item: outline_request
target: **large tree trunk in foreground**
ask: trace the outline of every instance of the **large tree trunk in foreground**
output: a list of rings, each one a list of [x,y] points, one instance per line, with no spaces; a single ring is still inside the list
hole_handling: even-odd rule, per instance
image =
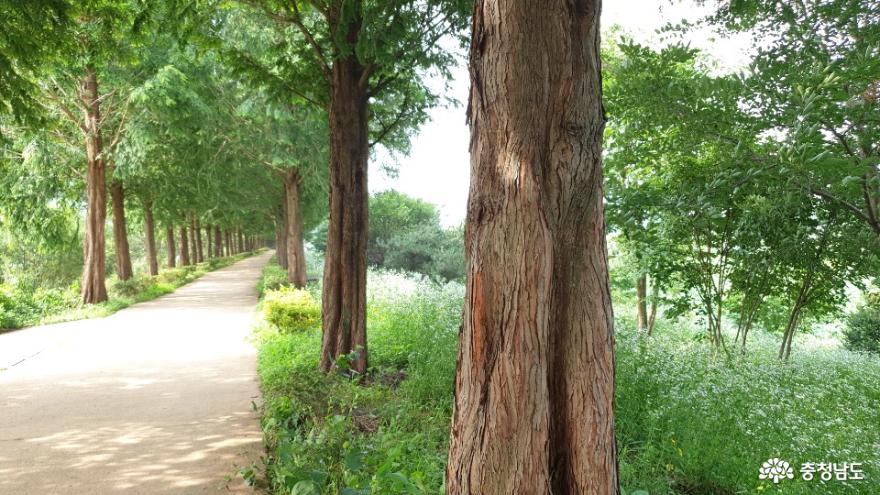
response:
[[[146,250],[148,265],[149,275],[154,276],[158,275],[158,261],[155,234],[155,224],[152,209],[152,203],[147,200],[144,204],[144,225],[146,245]]]
[[[172,226],[168,226],[166,229],[166,242],[168,262],[167,263],[169,268],[175,268],[176,264],[176,252],[174,230]]]
[[[122,183],[117,180],[112,180],[110,188],[112,208],[113,230],[116,255],[117,278],[122,281],[132,279],[133,273],[129,244],[127,236],[127,230],[124,206],[124,191]]]
[[[646,331],[648,326],[647,299],[647,278],[645,274],[641,274],[636,281],[637,317],[637,331]]]
[[[520,0],[497,3],[477,0],[470,61],[472,86],[469,111],[471,134],[471,182],[466,231],[468,274],[455,388],[455,400],[446,477],[448,494],[505,494],[606,495],[619,493],[613,412],[614,379],[613,321],[607,267],[603,212],[601,149],[603,129],[599,52],[599,1],[550,0],[540,5]]]
[[[368,115],[368,98],[366,90],[359,83],[364,69],[353,55],[336,61],[333,68],[330,113],[330,213],[323,279],[322,316],[323,337],[320,366],[322,370],[329,371],[338,356],[356,352],[357,357],[352,364],[353,369],[363,374],[367,370],[366,299],[367,203]],[[355,36],[359,27],[354,21],[349,25]]]
[[[286,257],[288,274],[288,281],[301,288],[307,284],[307,278],[303,239],[303,225],[300,198],[300,177],[298,169],[290,169],[285,176],[285,195],[287,218],[285,240],[287,251]]]
[[[87,304],[99,303],[107,300],[107,293],[105,283],[105,228],[107,195],[106,190],[106,174],[105,163],[101,155],[103,147],[100,125],[100,104],[96,74],[93,68],[88,67],[83,83],[82,96],[86,106],[85,119],[87,168],[86,181],[86,199],[87,207],[84,243],[84,266],[81,284],[81,301]]]
[[[180,227],[179,231],[180,239],[180,261],[182,266],[187,266],[191,264],[189,249],[189,241],[187,233],[187,228],[185,225]]]

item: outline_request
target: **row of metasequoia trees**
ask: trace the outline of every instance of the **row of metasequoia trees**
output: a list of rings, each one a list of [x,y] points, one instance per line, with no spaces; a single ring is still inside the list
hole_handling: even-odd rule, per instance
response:
[[[92,303],[102,298],[105,218],[109,196],[121,243],[126,204],[142,205],[144,220],[170,228],[169,248],[177,235],[181,258],[198,258],[202,225],[213,227],[214,247],[273,235],[279,258],[296,286],[306,282],[302,231],[329,212],[323,280],[321,370],[332,371],[340,356],[351,355],[354,372],[369,371],[366,322],[367,162],[374,145],[406,152],[410,136],[444,98],[422,80],[431,71],[447,77],[454,58],[445,48],[448,39],[464,43],[470,25],[471,184],[466,231],[467,280],[447,473],[448,493],[618,494],[613,412],[614,374],[612,315],[606,259],[602,147],[605,119],[599,47],[600,0],[496,1],[252,0],[228,4],[157,2],[39,0],[13,5],[2,55],[11,70],[0,75],[3,102],[10,111],[3,130],[17,156],[7,164],[32,188],[3,198],[18,228],[51,230],[53,223],[26,221],[61,210],[85,211],[83,300]],[[673,284],[686,287],[682,304],[704,316],[712,344],[724,347],[723,304],[732,285],[743,286],[743,322],[767,294],[757,262],[786,259],[764,271],[798,270],[780,278],[796,295],[780,355],[787,355],[802,311],[823,292],[822,276],[862,273],[863,263],[834,264],[826,252],[852,250],[851,259],[865,259],[872,250],[861,241],[880,232],[876,144],[877,60],[868,45],[878,6],[866,0],[838,0],[821,9],[750,0],[723,7],[709,21],[724,29],[759,29],[773,44],[755,64],[757,78],[677,79],[694,67],[680,48],[670,66],[651,65],[653,54],[633,48],[622,49],[631,60],[606,72],[615,125],[609,142],[611,226],[635,249],[639,266],[655,288]],[[770,82],[792,79],[791,69],[802,77],[793,92]],[[818,22],[833,40],[817,41],[808,27]],[[748,92],[755,91],[753,113],[741,110]],[[647,298],[647,279],[639,278],[640,309]],[[846,61],[859,69],[842,84]],[[638,311],[642,327],[651,326],[646,308]],[[128,274],[123,247],[117,272]],[[64,178],[41,182],[40,174]]]
[[[373,145],[406,152],[410,135],[427,117],[427,109],[444,101],[421,78],[431,71],[447,77],[454,59],[441,40],[463,41],[473,13],[470,67],[473,84],[469,111],[472,133],[473,177],[467,229],[468,280],[448,475],[449,493],[617,493],[611,402],[613,395],[613,352],[602,212],[600,149],[603,125],[598,48],[599,1],[555,2],[536,18],[527,2],[406,1],[330,0],[324,2],[259,0],[217,10],[210,1],[193,10],[173,1],[151,3],[108,1],[69,2],[44,0],[14,6],[14,16],[45,21],[9,31],[22,43],[3,52],[19,62],[3,82],[18,90],[2,93],[13,114],[5,134],[20,149],[19,179],[37,162],[83,188],[85,201],[58,202],[58,190],[38,180],[35,195],[85,213],[83,301],[93,303],[103,298],[104,231],[109,193],[119,243],[124,242],[124,214],[143,211],[150,253],[156,254],[155,224],[166,226],[169,264],[174,258],[175,236],[182,262],[200,259],[200,235],[213,229],[215,247],[236,241],[215,226],[262,236],[273,230],[279,258],[297,286],[306,282],[301,231],[322,214],[311,212],[329,196],[329,221],[323,283],[323,335],[321,369],[330,370],[341,355],[354,353],[353,370],[368,372],[366,323],[367,161]],[[121,243],[117,273],[130,273]],[[35,47],[28,37],[36,34],[45,42]],[[21,195],[4,202],[13,210]],[[203,43],[209,50],[191,49],[190,43]]]

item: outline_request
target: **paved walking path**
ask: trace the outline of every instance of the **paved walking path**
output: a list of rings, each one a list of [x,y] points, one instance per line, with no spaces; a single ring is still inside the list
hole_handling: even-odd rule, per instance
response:
[[[122,494],[173,495],[235,492],[248,493],[240,478],[224,481],[241,467],[259,459],[261,451],[261,432],[252,401],[259,402],[254,349],[248,340],[256,298],[255,284],[270,254],[266,253],[209,274],[167,296],[123,310],[107,318],[64,323],[0,334],[0,401],[0,494],[29,495]]]

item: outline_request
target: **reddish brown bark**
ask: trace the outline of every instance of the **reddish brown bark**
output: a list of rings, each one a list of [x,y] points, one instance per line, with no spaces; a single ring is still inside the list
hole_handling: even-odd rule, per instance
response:
[[[113,231],[114,240],[116,255],[116,264],[117,278],[120,280],[128,280],[133,276],[133,272],[129,244],[127,236],[127,230],[124,206],[124,191],[122,183],[117,180],[112,180],[110,187],[111,203],[112,207]]]
[[[294,286],[302,288],[307,284],[307,279],[304,249],[302,214],[300,200],[300,175],[298,169],[290,169],[285,176],[285,185],[286,219],[287,217],[285,240],[287,252],[286,259],[287,263],[288,279]]]
[[[468,275],[455,388],[455,400],[446,477],[448,494],[511,494],[610,495],[619,493],[613,412],[614,385],[613,322],[607,266],[603,208],[601,150],[603,123],[599,53],[599,0],[548,0],[540,5],[522,0],[496,2],[476,1],[470,63],[472,85],[469,110],[471,137],[471,182],[466,233]]]
[[[182,266],[186,266],[191,265],[188,234],[187,227],[184,225],[179,228],[180,242],[180,262]]]
[[[152,210],[152,203],[148,201],[144,201],[144,225],[147,262],[150,277],[158,275],[158,260],[155,233],[155,223]],[[172,249],[171,253],[174,254]]]
[[[86,200],[87,206],[84,242],[84,266],[81,284],[81,300],[88,305],[108,300],[105,282],[105,229],[107,194],[106,189],[106,169],[102,154],[103,146],[100,126],[101,116],[97,77],[94,68],[88,67],[83,83],[82,95],[86,108],[84,118],[87,163],[86,184]]]
[[[196,231],[197,231],[194,217],[191,214],[189,217],[189,228],[188,230],[189,248],[190,259],[193,265],[199,263],[198,250],[196,239]]]
[[[224,256],[223,249],[223,244],[222,235],[220,227],[216,226],[214,228],[214,242],[216,254],[217,257],[221,257]]]
[[[172,226],[168,226],[166,229],[166,235],[167,259],[167,264],[169,268],[175,268],[176,264],[176,252],[174,230]]]
[[[193,221],[193,229],[195,241],[197,256],[197,262],[201,263],[205,261],[204,254],[204,248],[202,240],[202,231],[199,219],[195,218]]]
[[[368,92],[361,80],[365,70],[354,54],[336,60],[332,68],[330,116],[330,211],[323,283],[322,308],[323,335],[320,366],[325,371],[330,370],[338,356],[356,352],[357,356],[352,365],[354,370],[364,374],[368,366],[368,352],[366,328],[366,269],[368,197],[367,181],[368,135]],[[348,22],[347,38],[356,40],[360,30],[359,19]]]

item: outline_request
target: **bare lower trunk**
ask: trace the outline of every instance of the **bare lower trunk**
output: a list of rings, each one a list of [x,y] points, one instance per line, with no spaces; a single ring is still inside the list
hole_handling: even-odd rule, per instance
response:
[[[224,256],[223,249],[223,244],[222,233],[220,227],[216,226],[214,228],[214,243],[217,257],[221,257]]]
[[[133,273],[129,244],[127,236],[127,230],[124,206],[124,191],[122,183],[117,180],[112,180],[110,188],[112,211],[114,242],[116,254],[116,264],[117,278],[122,281],[132,279]]]
[[[209,226],[204,227],[205,233],[205,252],[208,259],[214,257],[213,247],[212,242],[211,227]]]
[[[204,252],[204,247],[202,241],[202,230],[199,219],[195,217],[194,221],[194,225],[193,229],[195,234],[195,241],[197,256],[197,262],[201,263],[205,261]]]
[[[146,250],[148,268],[150,277],[158,275],[158,259],[155,235],[155,224],[152,209],[152,203],[148,201],[144,201],[144,226]]]
[[[168,226],[166,229],[166,239],[167,255],[168,259],[167,264],[169,268],[175,268],[176,264],[176,252],[174,230],[172,226]]]
[[[648,322],[647,307],[647,278],[645,274],[641,274],[637,279],[636,284],[637,312],[637,331],[647,331]]]
[[[651,336],[653,332],[655,326],[657,313],[659,293],[659,287],[652,278],[651,284],[652,294],[650,305],[650,310],[648,318],[647,335]]]
[[[239,253],[241,253],[245,252],[244,238],[244,234],[242,233],[241,229],[238,229],[237,233],[238,237],[238,244],[239,250],[238,248]]]
[[[287,261],[288,279],[294,286],[302,288],[307,284],[307,279],[302,227],[302,217],[300,199],[300,178],[298,169],[290,169],[285,176],[285,195],[287,218],[285,242],[287,250]]]
[[[330,183],[330,211],[323,283],[322,316],[323,335],[320,366],[325,371],[332,369],[336,357],[356,352],[352,368],[364,374],[368,366],[368,353],[366,329],[366,276],[367,212],[368,104],[366,90],[358,83],[364,70],[353,55],[334,62],[330,114]],[[352,22],[349,29],[358,30],[359,26]],[[295,263],[291,257],[289,264]]]
[[[279,266],[287,270],[288,266],[287,251],[287,221],[286,206],[281,214],[276,217],[275,233],[276,257]],[[283,198],[283,203],[286,204],[286,198]]]
[[[188,231],[190,259],[193,265],[199,263],[198,249],[196,239],[197,230],[196,227],[195,219],[191,214],[189,217],[189,227]]]
[[[107,196],[106,191],[106,176],[105,163],[101,155],[103,146],[100,125],[101,120],[97,78],[94,69],[88,67],[83,84],[82,94],[86,107],[85,115],[87,170],[86,179],[86,200],[87,206],[84,243],[84,266],[81,284],[81,299],[83,303],[91,304],[107,301],[107,293],[105,283],[105,228]]]
[[[612,495],[619,493],[613,412],[614,384],[613,324],[604,229],[601,154],[603,127],[599,54],[599,1],[547,0],[537,16],[534,5],[523,0],[498,2],[476,1],[470,64],[472,85],[469,110],[471,135],[471,182],[466,231],[467,283],[455,386],[455,398],[446,477],[448,494],[492,494]]]
[[[189,248],[189,241],[187,233],[187,226],[181,226],[179,230],[180,238],[180,257],[181,265],[186,266],[191,265],[190,255]]]

